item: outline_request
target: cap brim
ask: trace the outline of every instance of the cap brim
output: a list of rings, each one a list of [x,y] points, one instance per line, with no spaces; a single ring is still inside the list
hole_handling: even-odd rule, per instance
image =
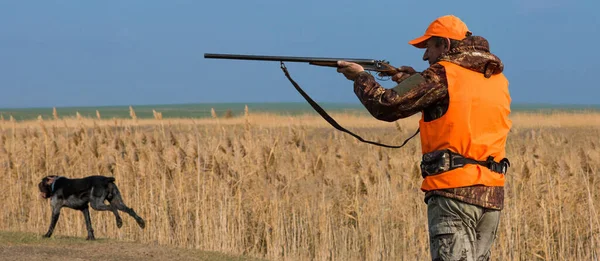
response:
[[[432,36],[424,35],[423,36],[416,38],[408,42],[410,44],[418,48],[426,48],[427,40]]]

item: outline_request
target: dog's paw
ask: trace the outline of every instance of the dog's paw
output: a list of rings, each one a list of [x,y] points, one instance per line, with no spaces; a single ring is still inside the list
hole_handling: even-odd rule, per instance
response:
[[[136,220],[139,226],[143,229],[145,228],[145,221],[141,218],[137,219]]]
[[[49,238],[52,236],[49,234],[45,234],[41,237],[45,238]]]
[[[116,222],[117,227],[120,228],[122,227],[123,223],[122,219],[117,219]]]

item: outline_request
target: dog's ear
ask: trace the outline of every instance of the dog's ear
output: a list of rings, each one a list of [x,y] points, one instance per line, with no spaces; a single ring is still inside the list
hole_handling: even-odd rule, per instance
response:
[[[51,176],[47,176],[41,181],[45,183],[44,184],[48,185],[52,185],[52,184],[56,178],[58,176],[52,175]]]
[[[51,187],[51,183],[49,184],[47,183],[48,179],[47,177],[44,177],[40,183],[38,185],[39,190],[41,198],[47,199],[50,193]]]
[[[55,175],[50,175],[46,176],[41,179],[42,181],[46,181],[48,179],[58,177]]]

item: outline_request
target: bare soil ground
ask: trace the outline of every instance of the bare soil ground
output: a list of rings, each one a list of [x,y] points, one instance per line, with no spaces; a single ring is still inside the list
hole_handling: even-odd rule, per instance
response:
[[[113,260],[180,260],[184,261],[191,260],[241,261],[260,260],[252,258],[231,256],[219,253],[195,250],[173,248],[169,247],[111,240],[105,239],[98,239],[95,241],[87,241],[83,238],[79,238],[58,236],[47,239],[43,238],[39,235],[28,233],[0,231],[0,260],[24,261],[49,260],[79,261],[88,260],[104,260],[108,261]]]

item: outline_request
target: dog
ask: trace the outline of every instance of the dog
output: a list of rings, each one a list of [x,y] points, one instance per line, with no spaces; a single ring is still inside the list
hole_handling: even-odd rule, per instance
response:
[[[125,212],[135,219],[138,225],[143,229],[145,228],[145,221],[132,209],[125,205],[118,188],[115,183],[115,178],[97,175],[76,179],[72,179],[60,176],[51,175],[43,178],[38,185],[40,192],[40,196],[45,199],[50,199],[52,210],[52,215],[50,225],[48,231],[43,237],[47,238],[51,236],[53,232],[60,215],[61,208],[65,207],[82,211],[85,220],[87,231],[87,240],[95,240],[94,232],[92,227],[88,203],[94,210],[101,211],[111,211],[115,215],[117,227],[121,228],[123,223],[119,215],[118,210]],[[105,201],[111,203],[106,206]]]

